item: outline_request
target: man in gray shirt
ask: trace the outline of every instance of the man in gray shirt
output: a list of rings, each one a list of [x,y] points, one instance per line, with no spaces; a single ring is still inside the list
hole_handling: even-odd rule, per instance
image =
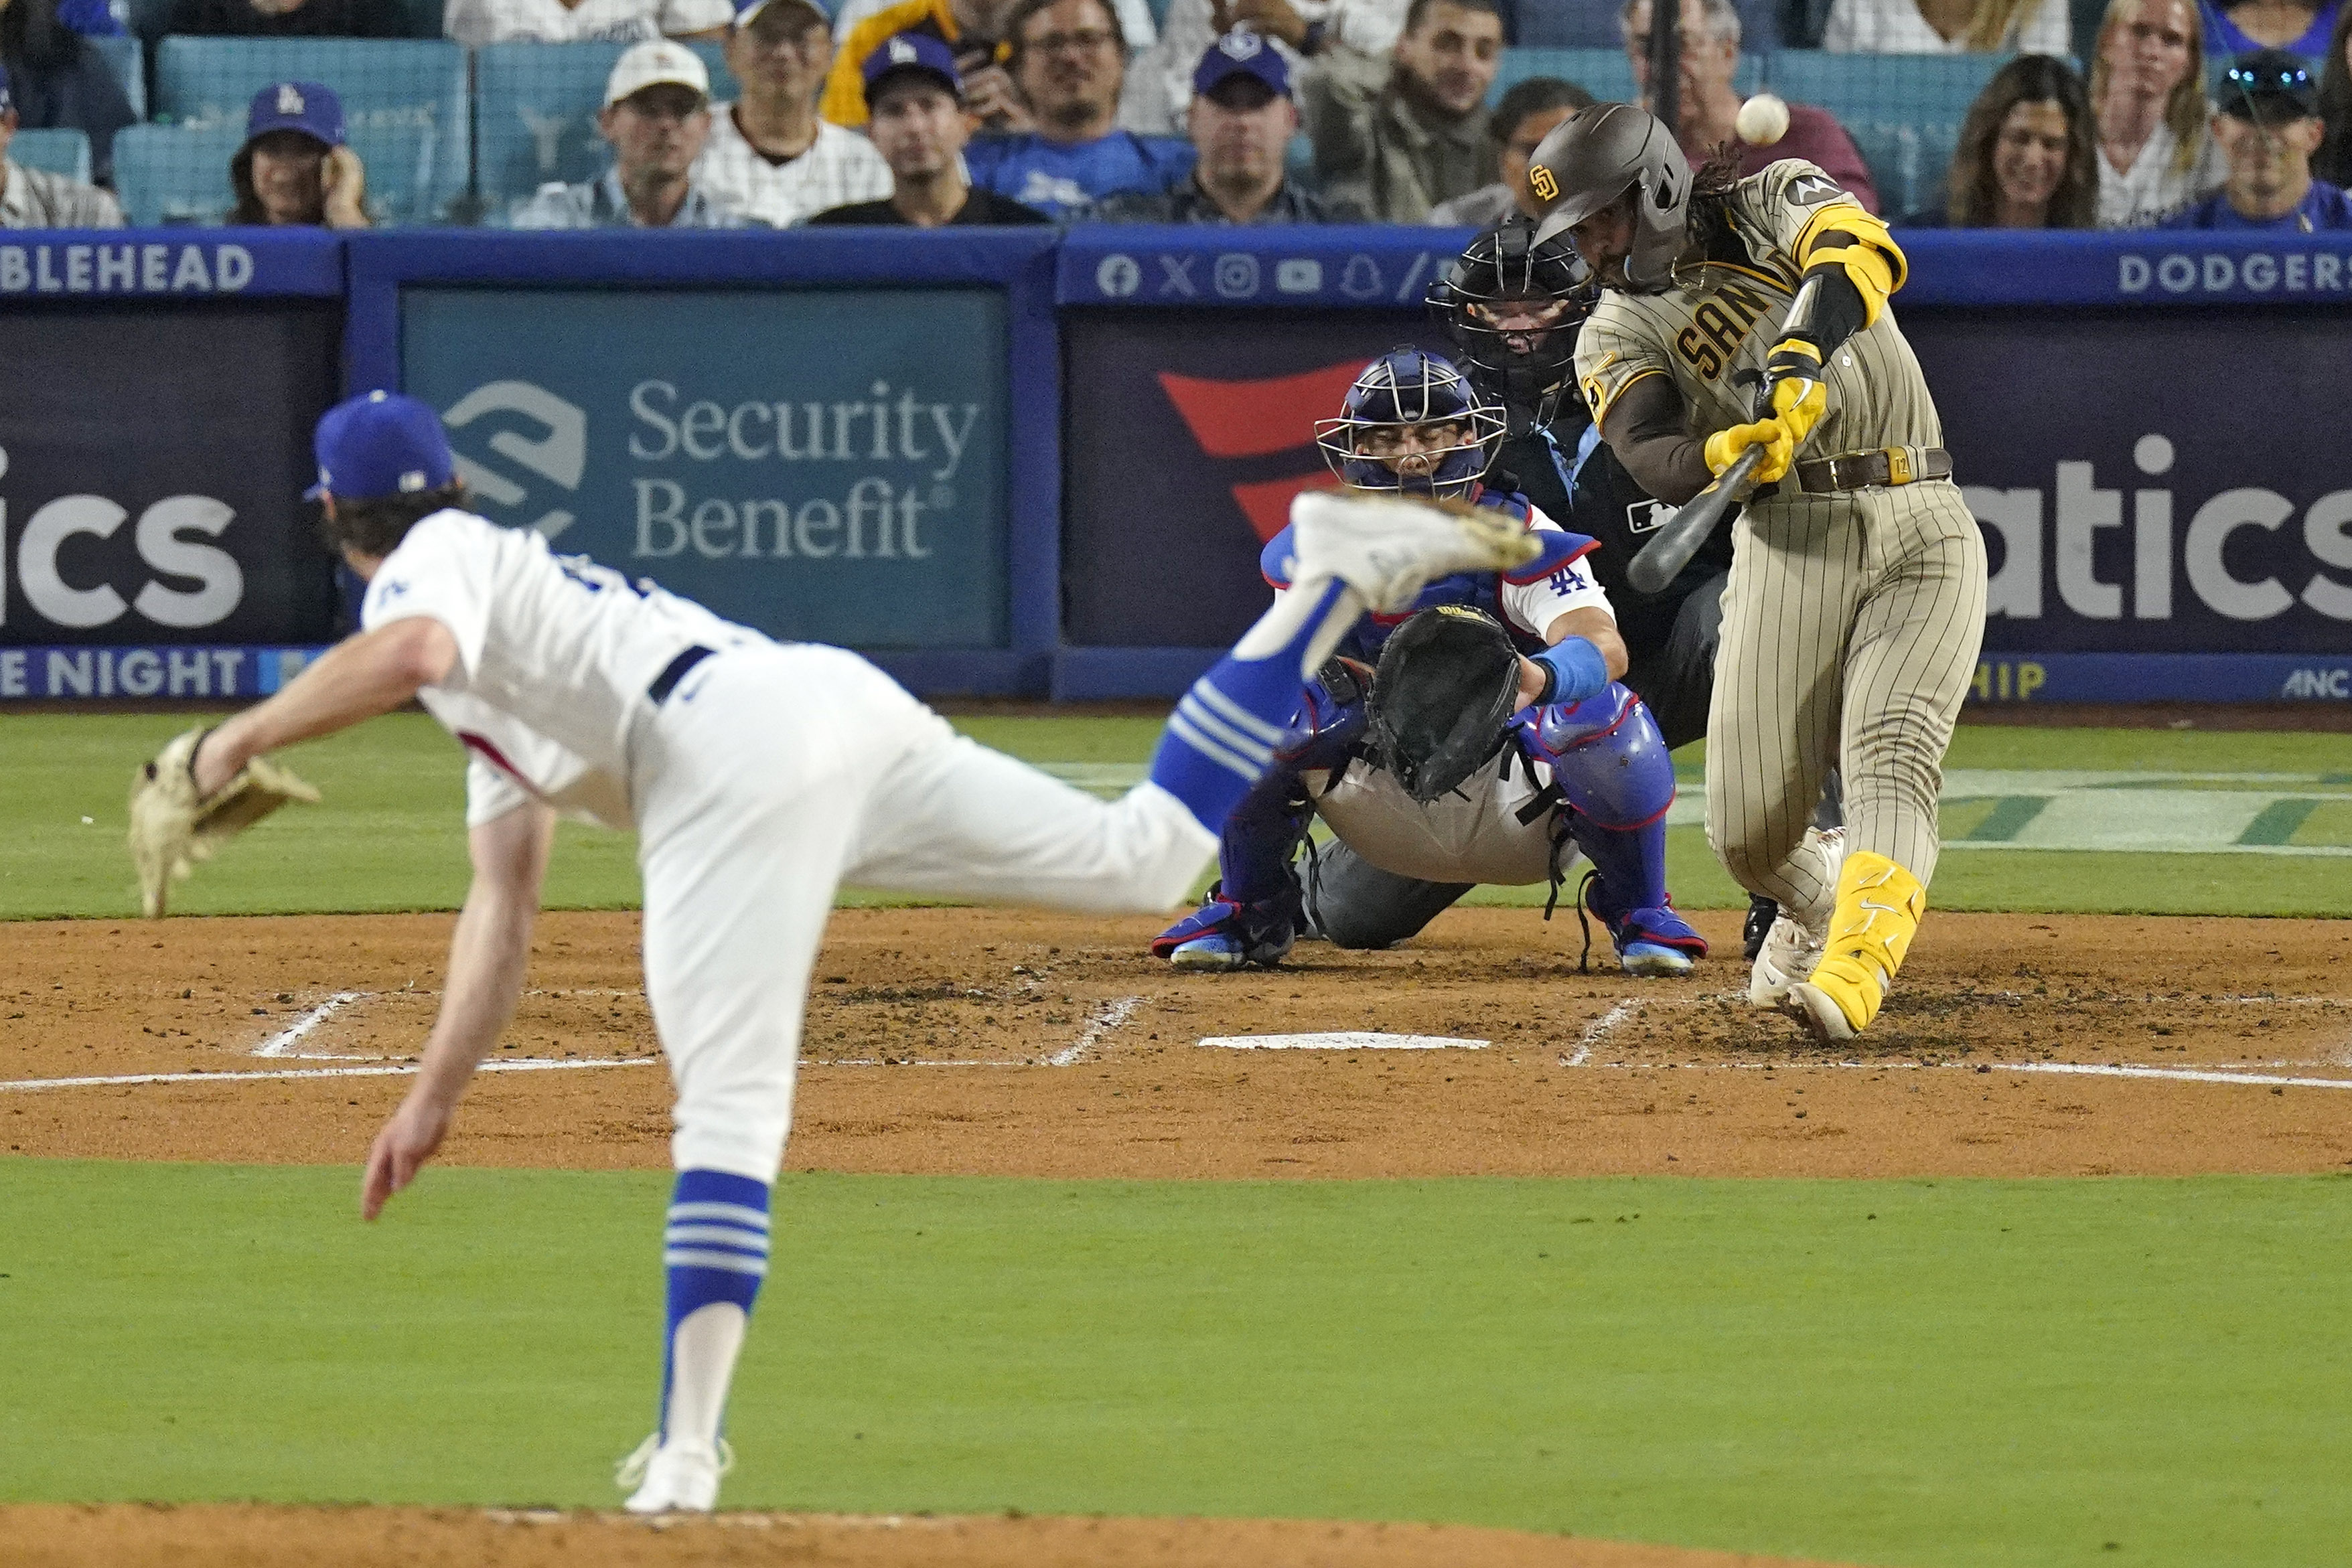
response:
[[[1291,97],[1288,68],[1284,57],[1255,31],[1228,31],[1204,52],[1195,70],[1186,127],[1198,156],[1193,170],[1163,191],[1115,193],[1086,216],[1104,222],[1176,224],[1306,224],[1363,220],[1362,212],[1349,204],[1328,203],[1286,176],[1285,153],[1300,120]]]
[[[123,217],[114,196],[102,189],[47,172],[27,169],[7,159],[6,151],[18,127],[18,116],[11,98],[5,67],[0,65],[0,229],[123,227]]]
[[[615,150],[615,164],[596,181],[543,186],[516,214],[511,223],[518,229],[585,229],[607,227],[729,228],[746,226],[746,221],[721,207],[691,172],[711,132],[709,71],[698,56],[680,44],[663,38],[636,44],[621,56],[610,74],[598,127]]]
[[[1301,84],[1306,126],[1314,146],[1316,172],[1330,196],[1349,198],[1381,221],[1420,225],[1438,204],[1469,193],[1490,181],[1493,155],[1487,143],[1485,97],[1497,72],[1504,41],[1497,0],[1413,0],[1385,83],[1374,88],[1347,71],[1318,62]]]

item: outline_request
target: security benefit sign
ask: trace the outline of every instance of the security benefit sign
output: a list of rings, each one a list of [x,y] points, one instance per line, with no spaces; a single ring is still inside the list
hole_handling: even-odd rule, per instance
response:
[[[1986,648],[2007,652],[2262,653],[2335,657],[2352,650],[2352,450],[2343,441],[2345,367],[2352,362],[2352,320],[2336,314],[2238,308],[2149,313],[1914,313],[1903,321],[1937,398],[1959,482],[1986,536],[1991,569]]]
[[[1065,637],[1078,646],[1218,647],[1235,640],[1269,601],[1257,560],[1261,545],[1286,524],[1290,499],[1307,487],[1335,484],[1314,444],[1315,421],[1338,415],[1348,387],[1370,360],[1398,343],[1428,340],[1425,317],[1379,312],[1087,311],[1066,315]]]
[[[697,600],[722,615],[778,636],[874,649],[1003,645],[1006,640],[1006,326],[1001,295],[981,290],[807,292],[411,289],[402,298],[405,389],[439,409],[478,508],[498,522],[537,528],[561,552],[580,553]]]
[[[0,645],[20,648],[326,643],[336,629],[332,564],[314,533],[315,509],[300,497],[314,476],[310,431],[335,394],[341,312],[331,301],[278,298],[165,310],[130,304],[75,308],[22,305],[0,312]],[[216,695],[215,674],[232,687],[225,667],[193,657],[168,687],[171,695]],[[14,695],[101,695],[85,660],[58,686]]]

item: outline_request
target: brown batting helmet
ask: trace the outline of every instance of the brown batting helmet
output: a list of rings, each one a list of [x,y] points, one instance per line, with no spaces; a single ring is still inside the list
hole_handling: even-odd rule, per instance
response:
[[[1538,243],[1563,235],[1630,193],[1636,196],[1634,237],[1623,267],[1629,287],[1636,292],[1661,292],[1670,285],[1673,267],[1685,243],[1693,173],[1670,129],[1654,116],[1632,105],[1608,102],[1582,110],[1551,131],[1532,155],[1529,176],[1531,190],[1548,204]]]

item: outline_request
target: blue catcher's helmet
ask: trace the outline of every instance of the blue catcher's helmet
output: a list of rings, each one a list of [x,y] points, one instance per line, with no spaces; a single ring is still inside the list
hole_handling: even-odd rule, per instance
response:
[[[1507,428],[1504,411],[1484,402],[1466,376],[1447,358],[1402,346],[1373,361],[1351,385],[1339,417],[1317,422],[1316,439],[1331,471],[1350,486],[1456,499],[1466,495],[1488,469]]]

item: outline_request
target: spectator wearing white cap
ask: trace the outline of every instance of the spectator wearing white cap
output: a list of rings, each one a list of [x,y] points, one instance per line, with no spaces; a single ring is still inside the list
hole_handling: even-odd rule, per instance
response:
[[[747,220],[715,203],[693,174],[711,129],[708,68],[693,51],[667,39],[635,45],[622,55],[609,76],[598,128],[615,150],[615,163],[595,181],[545,185],[514,217],[517,229],[586,229],[614,227],[698,229],[742,227]]]
[[[443,24],[446,36],[470,47],[502,42],[644,41],[666,37],[698,38],[720,37],[733,16],[732,0],[446,0]]]
[[[1300,123],[1286,60],[1266,39],[1253,31],[1238,30],[1226,34],[1204,52],[1195,68],[1185,123],[1198,157],[1192,173],[1160,192],[1125,192],[1107,197],[1090,215],[1105,222],[1177,224],[1305,224],[1364,220],[1360,210],[1341,204],[1335,207],[1286,176],[1285,153]]]
[[[822,120],[817,108],[835,52],[829,19],[814,0],[747,0],[736,15],[726,43],[727,64],[741,89],[737,101],[714,109],[709,141],[693,172],[711,199],[729,211],[781,228],[827,208],[887,197],[893,185],[889,167],[865,137]]]
[[[7,69],[0,66],[0,229],[121,227],[124,220],[114,197],[104,190],[50,172],[27,169],[6,159],[6,150],[17,128],[18,116],[11,99]]]
[[[929,32],[897,34],[871,52],[862,67],[868,108],[867,131],[894,178],[888,199],[846,204],[817,214],[805,221],[814,226],[893,225],[927,227],[1046,224],[1053,221],[1042,214],[969,182],[961,155],[971,133],[970,96],[951,47]]]

